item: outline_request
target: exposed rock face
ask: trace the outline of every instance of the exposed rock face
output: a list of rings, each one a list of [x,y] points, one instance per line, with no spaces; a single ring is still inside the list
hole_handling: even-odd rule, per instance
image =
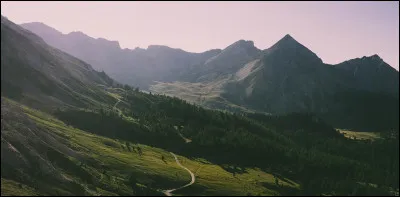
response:
[[[242,89],[242,96],[237,97],[239,102],[247,103],[250,106],[256,106],[272,113],[284,113],[296,111],[314,111],[318,109],[323,110],[323,106],[318,105],[329,95],[331,90],[334,86],[329,78],[329,73],[331,68],[323,64],[321,59],[308,49],[299,43],[289,35],[286,35],[273,46],[263,51],[261,57],[257,72],[253,72],[239,82],[234,82],[228,86],[227,97],[236,97],[233,95],[228,95],[233,91]]]
[[[195,69],[188,71],[188,75],[193,74],[197,75],[191,80],[194,82],[208,82],[222,78],[227,77],[232,74],[236,73],[237,71],[243,67],[243,65],[257,57],[261,51],[255,47],[253,41],[239,40],[224,49],[217,55],[207,60],[204,65],[200,66]]]

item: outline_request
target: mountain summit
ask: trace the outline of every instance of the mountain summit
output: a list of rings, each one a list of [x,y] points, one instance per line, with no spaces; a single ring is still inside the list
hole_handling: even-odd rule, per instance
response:
[[[302,45],[291,36],[288,34],[287,34],[282,38],[278,41],[278,42],[274,44],[271,48],[293,48],[301,46],[299,45],[304,46]]]
[[[300,44],[300,43],[296,41],[293,37],[288,34],[285,35],[285,36],[278,41],[275,45],[282,45],[284,44],[286,46],[292,46],[292,47]]]
[[[34,22],[30,23],[27,23],[20,25],[27,29],[39,35],[46,35],[46,37],[51,36],[55,36],[62,35],[62,32],[59,31],[54,28],[47,25],[43,23],[39,22]]]
[[[263,51],[267,54],[273,53],[277,53],[281,54],[281,57],[289,59],[296,58],[302,58],[306,60],[314,61],[316,63],[322,63],[322,60],[313,52],[303,45],[297,41],[291,36],[287,34],[271,47]]]
[[[237,48],[244,48],[253,49],[255,48],[254,43],[253,41],[249,40],[247,41],[242,39],[237,41],[225,48],[225,50]]]

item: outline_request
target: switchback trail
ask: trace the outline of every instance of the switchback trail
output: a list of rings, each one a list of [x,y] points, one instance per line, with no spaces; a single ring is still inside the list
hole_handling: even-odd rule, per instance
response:
[[[113,110],[117,110],[119,115],[121,115],[122,111],[121,113],[121,109],[120,111],[117,107],[116,109],[117,104],[121,101],[119,98],[118,100],[113,107]]]
[[[172,196],[171,192],[187,187],[191,185],[195,182],[195,177],[193,173],[187,168],[182,165],[181,164],[178,159],[174,153],[170,152],[174,157],[176,161],[176,162],[179,166],[183,168],[190,173],[191,177],[191,182],[185,185],[178,188],[167,190],[163,191],[163,193],[167,196]]]
[[[118,100],[113,107],[113,109],[115,109],[117,105],[121,100],[119,98]]]

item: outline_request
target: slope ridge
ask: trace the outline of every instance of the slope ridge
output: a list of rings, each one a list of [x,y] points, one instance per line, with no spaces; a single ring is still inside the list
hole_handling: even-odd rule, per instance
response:
[[[2,17],[1,32],[1,49],[2,53],[1,60],[1,68],[2,94],[20,100],[25,103],[29,103],[51,107],[49,106],[71,105],[76,106],[99,105],[103,103],[111,102],[115,99],[111,97],[98,87],[98,85],[111,86],[115,82],[104,73],[97,72],[88,64],[59,50],[49,46],[39,37]]]

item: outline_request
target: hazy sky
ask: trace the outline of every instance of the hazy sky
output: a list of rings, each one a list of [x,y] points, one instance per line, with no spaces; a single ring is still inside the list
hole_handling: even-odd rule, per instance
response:
[[[138,47],[145,48],[149,45],[164,45],[192,52],[200,52],[215,48],[223,48],[240,39],[253,40],[256,46],[261,49],[268,48],[285,35],[289,34],[318,55],[324,62],[334,64],[353,58],[377,54],[389,64],[399,70],[399,2],[76,2],[7,2],[1,1],[1,14],[17,24],[28,22],[42,22],[64,33],[68,33],[72,31],[81,31],[92,37],[119,41],[122,48],[133,48]]]

